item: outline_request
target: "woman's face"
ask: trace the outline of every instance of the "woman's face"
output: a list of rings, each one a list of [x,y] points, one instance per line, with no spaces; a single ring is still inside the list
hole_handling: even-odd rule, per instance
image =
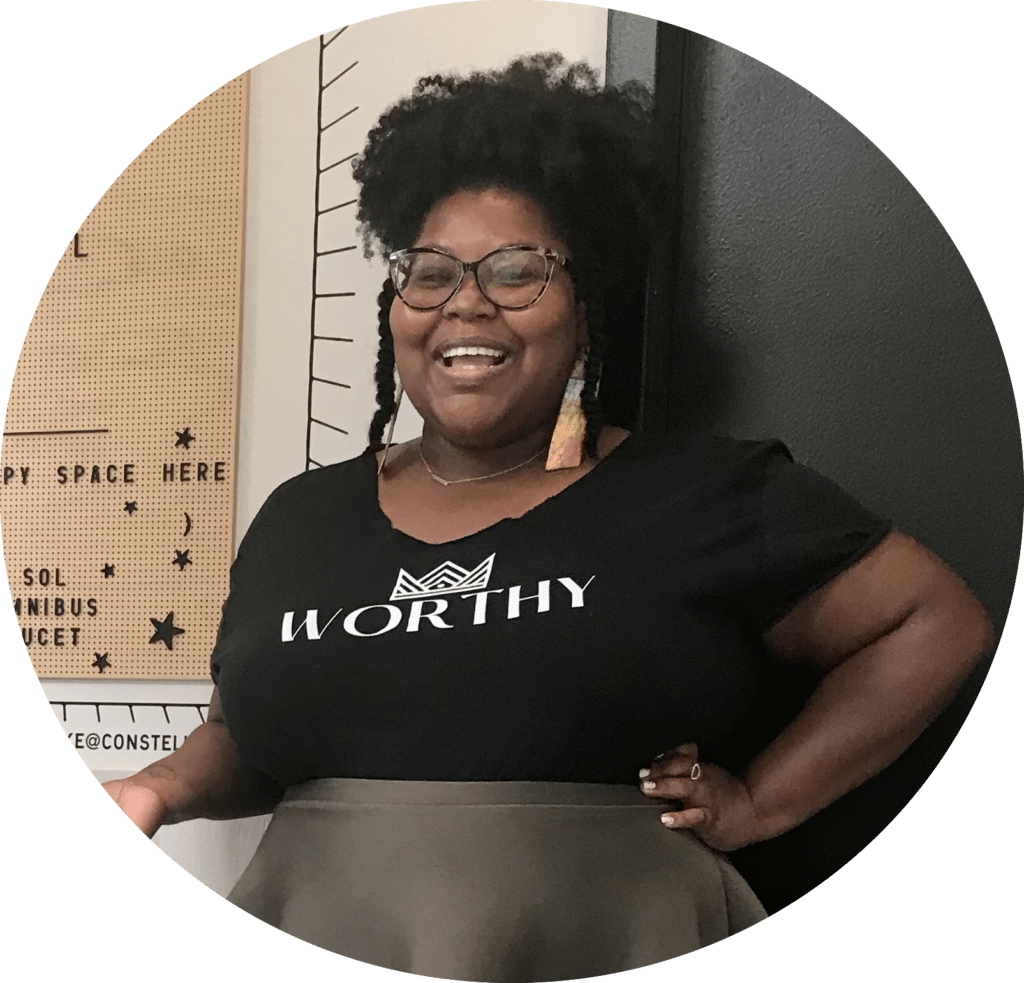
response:
[[[395,298],[390,315],[397,369],[408,397],[424,419],[426,427],[459,447],[496,447],[553,426],[568,378],[586,337],[585,322],[566,269],[557,263],[545,292],[535,304],[523,310],[503,310],[483,297],[472,274],[467,274],[455,295],[438,310],[417,311]],[[506,245],[527,245],[569,254],[566,246],[553,231],[543,212],[526,195],[498,189],[460,191],[439,202],[428,214],[414,246],[432,246],[469,263]],[[445,356],[455,347],[482,347],[501,352],[503,356],[471,355]]]

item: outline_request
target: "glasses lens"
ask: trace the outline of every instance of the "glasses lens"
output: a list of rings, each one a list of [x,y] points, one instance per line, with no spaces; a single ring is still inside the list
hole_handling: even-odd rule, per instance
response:
[[[513,249],[496,253],[486,259],[478,269],[479,282],[484,293],[492,302],[500,306],[514,309],[529,306],[541,295],[547,280],[548,266],[546,259],[539,253]]]
[[[402,299],[412,307],[429,308],[442,305],[453,292],[461,274],[461,267],[455,260],[442,254],[425,252],[405,255],[398,260],[395,269],[395,285]]]

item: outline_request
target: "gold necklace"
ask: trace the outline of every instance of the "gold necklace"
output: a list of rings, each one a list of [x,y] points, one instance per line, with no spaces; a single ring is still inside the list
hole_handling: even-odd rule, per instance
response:
[[[437,475],[430,467],[422,453],[422,445],[419,441],[417,445],[420,458],[429,476],[436,482],[444,486],[483,480],[506,474],[524,467],[539,457],[547,449],[543,447],[526,461],[500,471],[480,476],[449,480]]]

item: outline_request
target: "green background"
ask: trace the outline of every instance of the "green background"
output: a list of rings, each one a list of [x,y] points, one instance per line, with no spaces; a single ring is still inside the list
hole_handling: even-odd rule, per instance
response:
[[[148,141],[204,94],[267,56],[345,22],[407,6],[351,0],[240,3],[188,0],[166,5],[97,0],[28,6],[5,13],[3,46],[4,142],[3,302],[0,340],[5,386],[46,278],[93,202]],[[1007,3],[803,2],[634,2],[628,7],[709,35],[759,57],[820,95],[879,144],[928,200],[970,265],[989,306],[1015,378],[1024,372],[1021,325],[1012,288],[1021,278],[1019,15]],[[802,980],[1017,978],[1021,803],[1016,716],[1022,673],[1017,655],[1024,626],[1018,601],[977,708],[931,781],[874,845],[813,894],[737,938],[637,975],[646,983],[689,976]],[[115,980],[208,979],[234,973],[261,980],[288,973],[311,979],[363,980],[393,976],[313,949],[262,926],[206,891],[146,842],[105,799],[50,714],[19,640],[12,610],[0,612],[4,667],[0,743],[5,768],[3,968],[45,980],[94,975]]]

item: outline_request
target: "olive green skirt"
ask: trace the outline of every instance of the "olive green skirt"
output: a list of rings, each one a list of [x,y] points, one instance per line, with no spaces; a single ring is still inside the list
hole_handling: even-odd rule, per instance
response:
[[[666,807],[628,786],[525,782],[433,782],[325,779],[292,787],[276,810],[263,840],[228,900],[269,924],[317,946],[371,964],[431,977],[497,983],[576,979],[632,969],[669,959],[725,938],[766,917],[763,907],[732,865],[688,832],[668,830],[658,819]]]

